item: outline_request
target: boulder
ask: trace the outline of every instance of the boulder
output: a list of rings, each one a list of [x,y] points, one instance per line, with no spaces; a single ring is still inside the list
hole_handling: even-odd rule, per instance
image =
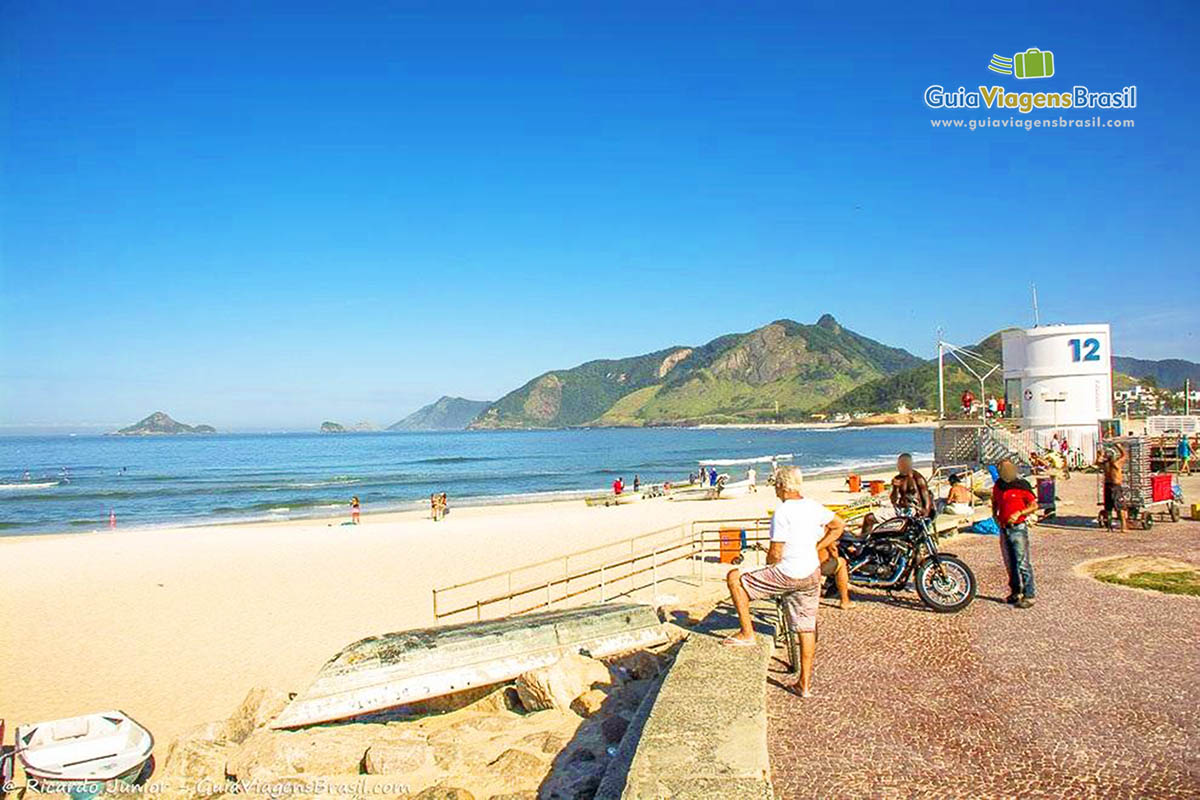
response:
[[[609,663],[620,669],[632,680],[643,680],[656,677],[662,669],[662,661],[660,657],[646,650],[638,650],[615,659]]]
[[[364,772],[373,775],[397,775],[412,772],[423,766],[432,755],[433,749],[425,740],[412,740],[414,741],[390,742],[371,745],[366,751],[363,761]]]
[[[612,681],[607,667],[600,661],[578,654],[566,654],[553,664],[521,674],[516,681],[517,693],[524,708],[531,711],[553,708],[568,709],[572,701],[582,693],[596,685],[611,685]]]
[[[425,741],[420,732],[384,725],[360,723],[315,728],[299,731],[276,731],[264,728],[255,731],[231,754],[226,765],[226,773],[241,780],[267,779],[298,774],[342,775],[359,774],[367,750],[372,747],[394,744],[402,745]]]
[[[465,789],[450,787],[443,785],[437,785],[426,789],[412,796],[412,800],[475,800],[474,795]]]
[[[255,730],[264,726],[278,715],[291,700],[288,694],[278,689],[257,687],[250,690],[239,707],[223,725],[223,737],[229,741],[238,744],[245,741]]]
[[[430,737],[430,742],[433,746],[433,762],[440,768],[450,773],[467,774],[477,772],[486,766],[488,758],[476,747],[472,747],[464,743],[461,737],[456,735],[451,731],[445,731],[440,734]]]
[[[623,717],[618,715],[613,715],[605,718],[601,723],[601,732],[606,742],[610,744],[615,744],[621,741],[629,725],[629,721]]]
[[[505,786],[514,786],[531,783],[535,786],[549,770],[549,765],[534,755],[518,749],[508,749],[488,765],[488,776],[503,779]]]
[[[212,792],[226,781],[225,762],[232,748],[219,739],[221,723],[210,723],[190,730],[181,735],[171,743],[161,769],[154,776],[154,780],[173,796],[188,798],[198,797]]]
[[[547,731],[540,731],[522,737],[517,743],[536,749],[545,754],[557,754],[566,746],[568,739],[563,735]]]
[[[452,694],[428,699],[411,704],[406,707],[408,713],[416,715],[448,713],[461,710],[467,710],[488,713],[520,712],[524,710],[513,686],[509,685],[476,687]]]
[[[619,711],[632,711],[636,710],[652,687],[654,681],[648,680],[632,681],[621,686],[619,690],[613,693],[615,699],[614,710]]]
[[[607,695],[604,691],[597,689],[589,689],[581,694],[572,701],[571,705],[571,709],[584,718],[588,718],[599,712],[607,699]]]

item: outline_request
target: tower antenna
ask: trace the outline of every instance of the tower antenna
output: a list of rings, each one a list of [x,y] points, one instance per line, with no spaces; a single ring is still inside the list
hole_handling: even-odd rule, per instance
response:
[[[1031,284],[1032,290],[1032,304],[1034,320],[1034,328],[1038,327],[1040,324],[1040,320],[1037,295],[1036,284]]]

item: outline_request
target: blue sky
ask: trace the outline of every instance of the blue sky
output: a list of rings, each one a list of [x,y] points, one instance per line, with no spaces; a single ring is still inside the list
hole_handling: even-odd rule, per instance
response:
[[[311,429],[323,419],[391,421],[444,393],[492,399],[548,369],[709,339],[785,317],[811,323],[826,310],[858,332],[931,356],[937,327],[962,344],[1004,326],[1030,322],[1029,283],[1037,281],[1044,321],[1112,321],[1118,354],[1199,359],[1200,294],[1194,244],[1198,221],[1195,87],[1200,10],[1196,4],[937,4],[917,11],[892,3],[810,8],[788,3],[403,4],[6,2],[0,3],[3,181],[0,188],[0,425],[126,423],[154,410],[227,428]],[[932,83],[1031,91],[1138,87],[1138,108],[1097,113],[1136,120],[1133,130],[933,130],[931,118],[1015,118],[1014,111],[935,112],[922,103]],[[1055,78],[1021,81],[986,71],[989,57],[1031,47],[1055,52]]]

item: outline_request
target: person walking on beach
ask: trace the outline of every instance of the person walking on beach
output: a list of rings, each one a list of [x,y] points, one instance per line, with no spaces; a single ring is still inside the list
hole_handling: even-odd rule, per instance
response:
[[[1010,459],[1003,459],[997,465],[1000,477],[993,487],[992,504],[992,515],[1001,531],[1000,546],[1008,577],[1010,593],[1005,602],[1022,609],[1032,607],[1035,595],[1035,586],[1030,554],[1028,519],[1039,510],[1037,498],[1028,482],[1018,476],[1016,465]]]
[[[1177,453],[1179,461],[1178,468],[1178,474],[1182,475],[1186,474],[1190,474],[1190,460],[1192,456],[1192,452],[1191,445],[1185,433],[1180,438],[1177,449]]]
[[[640,488],[641,482],[640,475],[636,474],[633,481],[633,489],[636,493]]]
[[[800,640],[801,658],[798,692],[802,697],[810,697],[822,571],[819,553],[834,545],[844,529],[844,521],[820,503],[803,497],[803,475],[799,467],[791,465],[779,469],[775,486],[776,495],[782,502],[771,518],[767,566],[746,573],[735,567],[727,573],[727,583],[738,617],[740,630],[722,641],[726,646],[754,646],[755,638],[749,606],[751,601],[788,595],[785,609]]]
[[[351,502],[351,520],[354,525],[360,524],[360,502],[358,496],[353,496]]]
[[[619,477],[613,482],[612,486],[614,495],[619,496],[621,495],[624,489],[623,477]]]
[[[756,481],[757,475],[755,468],[749,468],[747,472],[747,478],[749,491],[753,493],[757,491]]]

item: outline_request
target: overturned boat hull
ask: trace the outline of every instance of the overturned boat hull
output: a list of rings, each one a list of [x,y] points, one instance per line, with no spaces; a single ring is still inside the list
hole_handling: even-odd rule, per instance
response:
[[[355,717],[469,689],[508,681],[528,670],[552,664],[566,653],[582,652],[597,658],[665,642],[667,634],[654,608],[646,605],[608,603],[442,627],[405,631],[368,638],[350,645],[325,664],[310,687],[294,699],[270,725],[275,728],[294,728]]]

